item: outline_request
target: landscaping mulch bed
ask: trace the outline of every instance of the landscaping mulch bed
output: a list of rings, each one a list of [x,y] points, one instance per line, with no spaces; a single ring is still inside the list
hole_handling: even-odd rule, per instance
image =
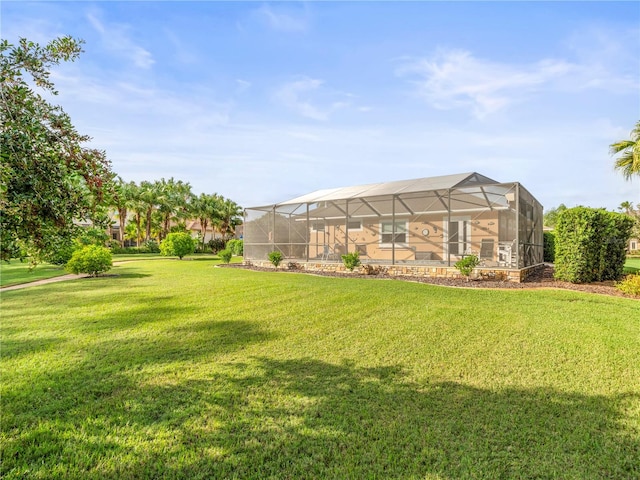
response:
[[[553,265],[545,265],[544,269],[521,283],[483,279],[470,280],[451,278],[438,278],[411,276],[391,276],[385,273],[367,275],[358,273],[328,272],[302,272],[298,270],[279,270],[284,273],[305,273],[320,276],[377,279],[387,279],[403,281],[410,281],[451,287],[470,288],[524,289],[539,288],[556,288],[621,297],[634,298],[626,295],[615,288],[613,281],[597,282],[586,284],[573,284],[569,282],[558,281],[553,278],[554,269]],[[273,271],[275,269],[241,264],[220,265],[220,267],[240,268],[257,271]]]

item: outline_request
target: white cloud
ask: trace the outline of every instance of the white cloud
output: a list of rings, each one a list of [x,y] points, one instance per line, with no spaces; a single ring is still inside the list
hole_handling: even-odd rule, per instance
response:
[[[324,80],[303,77],[287,83],[283,85],[275,92],[274,96],[275,100],[294,112],[307,118],[321,121],[325,121],[329,119],[331,115],[337,111],[351,106],[351,95],[347,93],[332,90],[324,86]]]
[[[403,63],[396,71],[396,75],[409,80],[414,86],[415,92],[434,108],[445,110],[460,108],[468,108],[476,118],[481,119],[542,93],[555,92],[571,95],[594,89],[609,91],[617,95],[637,92],[640,87],[640,50],[637,40],[639,33],[637,29],[632,32],[620,32],[620,40],[610,33],[595,29],[575,34],[568,43],[570,60],[559,58],[546,58],[530,64],[513,64],[478,58],[470,52],[463,50],[441,50],[428,57],[403,59]]]
[[[126,25],[116,24],[105,25],[98,17],[97,14],[89,13],[86,15],[89,22],[100,35],[102,41],[106,49],[119,56],[127,59],[137,67],[143,69],[149,69],[155,62],[151,53],[147,50],[134,42],[129,35],[129,29]]]
[[[478,119],[503,109],[516,102],[521,100],[524,95],[537,89],[545,84],[570,73],[576,67],[566,62],[554,60],[545,60],[529,66],[514,66],[475,58],[470,52],[459,50],[451,50],[437,52],[433,57],[409,60],[395,72],[402,77],[412,77],[418,94],[434,107],[440,109],[469,107]]]
[[[242,93],[249,89],[252,85],[252,83],[248,81],[241,79],[236,79],[236,93]]]
[[[302,15],[298,12],[294,12],[290,9],[287,11],[281,8],[275,9],[271,6],[264,5],[256,11],[257,15],[273,30],[285,32],[304,32],[308,27],[308,13],[306,9]]]

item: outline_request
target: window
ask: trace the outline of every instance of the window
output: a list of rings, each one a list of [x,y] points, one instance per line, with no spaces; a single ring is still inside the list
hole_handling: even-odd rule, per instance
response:
[[[347,227],[349,231],[356,230],[362,230],[362,221],[360,220],[349,220],[347,223]]]
[[[325,229],[325,223],[323,222],[315,222],[313,223],[312,224],[312,231],[324,231]]]
[[[448,240],[448,253],[454,255],[462,255],[466,252],[470,242],[470,217],[451,217],[451,219],[447,224],[448,228],[446,236]],[[448,221],[445,217],[445,222]]]
[[[386,222],[382,222],[380,231],[381,233],[381,244],[403,243],[407,243],[407,233],[408,229],[407,222],[403,221],[399,221],[393,222],[390,221]]]

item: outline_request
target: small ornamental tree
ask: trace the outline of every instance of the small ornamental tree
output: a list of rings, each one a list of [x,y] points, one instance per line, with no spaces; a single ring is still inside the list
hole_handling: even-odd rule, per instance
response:
[[[72,254],[71,258],[67,263],[65,268],[69,271],[76,274],[85,273],[91,276],[96,276],[111,269],[112,265],[112,256],[110,250],[106,247],[94,245],[88,245],[77,250]]]
[[[359,253],[358,251],[346,254],[341,257],[345,266],[349,271],[353,271],[353,270],[360,265]]]
[[[468,255],[454,264],[455,268],[457,268],[460,272],[463,275],[469,279],[469,277],[473,271],[479,264],[479,258],[475,255]]]
[[[196,240],[192,238],[190,234],[185,232],[178,232],[174,233],[169,233],[165,239],[161,242],[160,247],[161,254],[167,256],[178,256],[180,260],[185,256],[194,253],[196,245]]]
[[[233,255],[232,251],[228,248],[218,252],[218,255],[222,261],[226,264],[230,263],[231,260]]]
[[[273,251],[268,254],[268,258],[275,267],[277,269],[279,265],[283,259],[283,256],[281,252],[276,250],[277,251]]]

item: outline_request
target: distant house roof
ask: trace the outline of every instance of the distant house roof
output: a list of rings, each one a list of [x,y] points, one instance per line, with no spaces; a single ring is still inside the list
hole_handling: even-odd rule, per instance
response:
[[[498,182],[475,172],[467,173],[388,182],[319,190],[277,204],[282,205],[320,202],[324,201],[341,200],[406,193],[432,191],[455,188],[498,184]]]

